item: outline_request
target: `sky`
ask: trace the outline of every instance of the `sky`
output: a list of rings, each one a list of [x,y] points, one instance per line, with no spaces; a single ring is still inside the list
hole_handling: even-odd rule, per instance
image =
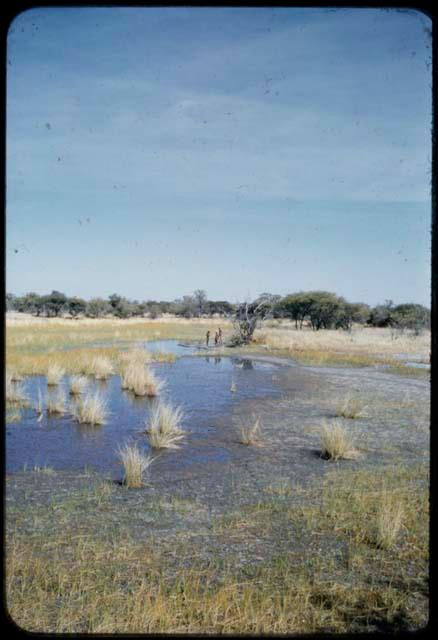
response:
[[[18,296],[30,291],[42,294],[55,290],[86,298],[116,293],[136,300],[172,300],[204,288],[210,299],[249,300],[264,292],[283,295],[302,290],[330,290],[350,300],[376,305],[387,299],[430,305],[431,199],[431,20],[421,12],[377,9],[332,10],[297,8],[81,8],[36,8],[18,15],[9,28],[7,46],[6,217],[6,289]]]

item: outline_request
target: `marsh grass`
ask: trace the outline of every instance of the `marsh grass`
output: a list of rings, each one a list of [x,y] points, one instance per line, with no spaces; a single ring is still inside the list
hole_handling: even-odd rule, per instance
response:
[[[19,382],[23,381],[24,377],[22,374],[14,370],[10,370],[12,371],[7,371],[7,377],[8,377],[14,382]]]
[[[59,387],[56,392],[57,393],[49,394],[46,398],[46,408],[48,415],[61,415],[66,413],[67,411],[65,392]]]
[[[154,458],[145,455],[140,451],[136,445],[125,444],[125,445],[117,450],[118,455],[122,462],[124,470],[124,477],[123,482],[127,488],[141,488],[143,485],[143,481],[144,475]]]
[[[151,410],[148,424],[146,431],[150,446],[155,449],[163,449],[161,448],[175,449],[179,448],[179,442],[186,436],[185,431],[181,428],[181,423],[183,419],[183,413],[181,407],[174,408],[168,404],[160,403]]]
[[[146,366],[142,361],[132,361],[123,369],[121,376],[121,383],[122,389],[126,389],[132,391],[137,396],[141,396],[156,397],[162,390],[164,386],[164,381],[158,379],[150,368]]]
[[[5,417],[5,421],[7,424],[10,423],[17,423],[21,421],[23,416],[21,411],[19,407],[7,404],[6,407]]]
[[[54,364],[50,364],[47,370],[47,386],[55,386],[59,384],[63,377],[65,373],[65,369],[59,365],[55,363]]]
[[[321,457],[332,461],[355,459],[360,455],[353,445],[350,434],[348,432],[338,421],[335,421],[331,424],[325,423],[321,433]]]
[[[14,408],[26,407],[28,404],[28,399],[22,384],[18,382],[13,382],[10,376],[6,375],[5,384],[5,398],[7,403],[16,407]]]
[[[87,377],[82,375],[73,375],[70,380],[70,392],[69,390],[70,395],[77,396],[83,393],[88,383]]]
[[[342,417],[348,419],[355,419],[360,418],[365,416],[365,412],[367,407],[362,400],[358,398],[351,395],[347,395],[345,399],[337,406],[337,416]]]
[[[249,426],[241,425],[240,430],[240,436],[239,443],[246,445],[260,445],[261,443],[260,439],[261,431],[261,422],[259,417],[257,417],[252,425]]]
[[[41,417],[43,414],[44,409],[42,392],[40,387],[38,387],[37,397],[37,401],[35,407],[35,408],[37,415]]]
[[[90,392],[84,396],[79,398],[74,411],[74,416],[79,423],[84,424],[100,425],[105,423],[107,415],[107,404],[105,399],[97,392],[92,393]]]
[[[53,475],[55,474],[55,470],[51,467],[47,465],[42,466],[36,465],[35,465],[32,470],[37,473],[40,473],[48,475]]]
[[[98,380],[105,380],[109,378],[114,372],[114,367],[110,359],[103,356],[99,356],[94,358],[93,358],[89,364],[87,371],[88,374],[94,377]]]

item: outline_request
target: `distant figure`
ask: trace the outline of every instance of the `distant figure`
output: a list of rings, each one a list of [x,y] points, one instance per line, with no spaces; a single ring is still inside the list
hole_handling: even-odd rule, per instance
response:
[[[209,345],[210,333],[209,329],[206,333],[206,344],[207,348]]]
[[[222,330],[219,326],[218,331],[218,338],[219,344],[223,345],[222,344]]]
[[[219,335],[217,331],[215,334],[215,339],[214,337],[215,342],[215,346],[219,345],[218,344],[219,339]]]

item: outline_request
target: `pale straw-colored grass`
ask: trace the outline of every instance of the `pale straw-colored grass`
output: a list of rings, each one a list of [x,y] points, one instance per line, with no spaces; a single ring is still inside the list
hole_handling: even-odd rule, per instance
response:
[[[57,364],[50,364],[47,370],[47,386],[55,386],[59,384],[63,377],[65,373],[65,369]]]
[[[7,372],[7,376],[14,382],[18,382],[23,381],[24,377],[22,374],[13,369]]]
[[[356,419],[364,416],[367,407],[361,399],[348,394],[345,399],[341,402],[339,404],[337,408],[337,416],[349,419]]]
[[[245,425],[241,425],[240,432],[240,443],[246,445],[256,445],[260,444],[260,440],[261,424],[260,419],[261,418],[257,417],[252,425],[247,426]]]
[[[145,473],[154,459],[150,456],[147,456],[140,451],[136,445],[125,444],[124,446],[119,448],[117,452],[122,462],[124,470],[124,479],[123,481],[126,487],[131,488],[139,488],[143,486],[143,479]]]
[[[93,358],[89,364],[87,372],[94,377],[99,380],[105,380],[109,378],[114,372],[114,368],[112,362],[107,358],[103,356],[98,356]]]
[[[70,395],[76,396],[83,393],[88,383],[87,377],[82,375],[73,375],[70,379],[70,392],[69,390]]]
[[[50,394],[46,397],[46,407],[48,415],[60,415],[65,414],[67,410],[65,393],[62,388],[58,388],[56,393]]]
[[[146,429],[147,436],[151,447],[156,449],[169,448],[175,449],[180,447],[178,443],[185,437],[185,432],[181,427],[181,423],[183,419],[183,413],[181,408],[174,408],[168,404],[160,403],[151,410],[148,427]]]
[[[325,424],[322,430],[321,437],[321,457],[331,460],[350,459],[354,459],[358,457],[358,452],[353,445],[350,434],[348,432],[338,421],[335,421],[331,424]]]
[[[267,348],[286,350],[290,352],[312,352],[340,354],[349,354],[366,357],[373,356],[380,358],[385,356],[389,357],[398,353],[417,354],[423,358],[428,359],[430,354],[431,342],[431,333],[427,330],[418,336],[408,332],[403,334],[395,332],[389,328],[371,328],[356,326],[351,331],[333,330],[324,330],[314,331],[308,328],[301,330],[295,329],[293,323],[285,320],[278,324],[278,328],[270,328],[266,326],[254,333],[256,341],[265,344]]]
[[[38,422],[42,421],[44,408],[43,400],[43,396],[40,387],[38,387],[37,397],[37,401],[35,407],[36,412],[39,417],[38,418]]]
[[[403,505],[396,496],[389,494],[383,495],[377,517],[376,543],[380,548],[388,549],[392,547],[396,541],[403,524],[405,514]]]
[[[18,382],[13,382],[13,381],[10,375],[6,374],[5,385],[5,390],[6,402],[17,407],[23,407],[27,405],[28,399],[25,392],[22,384]]]
[[[155,397],[161,392],[164,386],[164,382],[158,379],[150,368],[144,365],[144,362],[138,361],[131,361],[123,370],[121,374],[121,383],[122,389],[127,389],[132,391],[137,396],[142,396]]]
[[[97,392],[90,393],[80,398],[75,408],[74,414],[79,423],[97,425],[104,424],[107,416],[107,404],[105,399]]]

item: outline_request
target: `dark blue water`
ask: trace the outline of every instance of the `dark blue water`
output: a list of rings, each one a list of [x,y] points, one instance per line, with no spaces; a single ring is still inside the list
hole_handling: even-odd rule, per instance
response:
[[[130,392],[121,390],[119,375],[104,382],[90,379],[89,389],[99,389],[108,402],[109,414],[105,424],[100,426],[80,425],[70,413],[63,416],[47,416],[46,412],[39,423],[35,409],[24,409],[22,422],[8,424],[6,434],[6,472],[46,465],[54,468],[71,470],[88,468],[109,471],[120,467],[116,449],[128,441],[136,444],[147,453],[149,449],[146,436],[143,432],[147,424],[150,409],[156,400],[137,398]],[[159,398],[183,409],[185,415],[183,424],[188,436],[179,451],[166,450],[159,453],[181,466],[200,459],[205,462],[226,460],[230,454],[225,440],[221,436],[219,423],[231,413],[234,404],[245,398],[280,395],[280,391],[271,378],[276,366],[244,359],[210,356],[181,358],[173,363],[155,363],[151,368],[166,384]],[[38,376],[26,379],[24,386],[31,403],[35,407],[40,387],[44,399],[48,392],[45,377]],[[68,396],[69,380],[65,377],[61,385],[65,390],[70,407],[74,406],[75,400]],[[236,387],[235,394],[230,391],[232,381]]]

